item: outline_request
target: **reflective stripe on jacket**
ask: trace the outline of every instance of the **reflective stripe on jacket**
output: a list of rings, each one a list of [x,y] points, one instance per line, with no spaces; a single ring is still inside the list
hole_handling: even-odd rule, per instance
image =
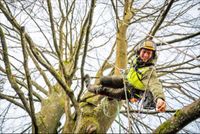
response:
[[[134,65],[130,65],[132,66],[129,71],[127,75],[127,79],[130,84],[135,88],[143,91],[146,90],[150,90],[152,93],[154,97],[154,100],[158,99],[156,98],[161,98],[165,100],[165,96],[163,91],[162,86],[157,76],[156,70],[154,66],[149,66],[145,67],[137,68],[137,71],[134,67]],[[133,64],[136,64],[136,59],[134,59]]]
[[[137,72],[134,68],[131,68],[128,73],[127,78],[128,82],[135,88],[140,90],[144,90],[145,87],[141,80],[142,80],[143,75],[149,70],[149,67],[145,67],[141,68],[138,68]]]

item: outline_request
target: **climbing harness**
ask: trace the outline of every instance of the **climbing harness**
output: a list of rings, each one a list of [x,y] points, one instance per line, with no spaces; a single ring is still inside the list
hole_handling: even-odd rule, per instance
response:
[[[144,90],[144,85],[141,80],[142,79],[142,75],[146,73],[149,69],[149,67],[144,67],[142,68],[138,68],[138,72],[137,70],[136,72],[134,68],[131,68],[127,76],[127,79],[130,84],[136,89],[142,90],[143,88]]]
[[[144,87],[143,83],[141,81],[142,75],[148,71],[150,67],[145,67],[143,68],[139,68],[137,73],[139,73],[139,75],[137,79],[135,78],[131,85],[135,83],[136,82],[137,83],[140,82],[140,86],[139,89],[144,89],[144,92],[142,96],[138,96],[139,99],[140,97],[140,101],[138,103],[137,107],[139,112],[137,112],[136,117],[133,121],[138,118],[140,117],[140,111],[141,111],[143,107],[143,103],[147,94],[148,93],[146,93],[148,89],[147,88],[149,84],[150,79],[153,71],[153,69],[152,68],[150,74],[148,78],[148,83],[146,87]],[[111,63],[110,63],[112,66],[119,70],[122,76],[123,80],[124,89],[125,97],[125,101],[127,106],[126,111],[127,111],[128,125],[128,133],[131,133],[131,120],[130,113],[129,102],[136,102],[139,100],[135,98],[128,99],[128,95],[127,94],[128,92],[126,83],[127,79],[127,77],[131,77],[129,76],[133,75],[134,71],[129,71],[132,72],[127,75],[131,75],[126,77],[125,73],[126,71],[125,69],[121,69],[113,64]],[[111,118],[117,115],[115,114],[117,113],[109,114],[113,112],[109,111],[109,104],[108,97],[104,97],[104,99],[102,99],[102,103],[103,111],[104,115],[110,118]],[[119,118],[119,104],[118,100],[114,99],[116,103],[117,107],[117,112]],[[134,75],[137,77],[135,74]]]
[[[148,88],[149,83],[151,76],[153,72],[153,69],[152,69],[148,78],[147,86],[145,88],[143,95],[141,99],[140,104],[138,108],[140,109],[138,109],[139,113],[138,111],[137,116],[135,117],[140,117],[138,114],[140,114],[141,111],[144,107],[143,102],[144,104],[145,97],[148,97],[146,95],[149,89]],[[149,111],[149,109],[146,110]],[[147,116],[143,117],[144,118]]]
[[[114,67],[119,70],[122,76],[123,80],[124,89],[126,105],[127,105],[126,112],[127,110],[128,124],[128,133],[132,132],[131,131],[131,121],[130,116],[129,101],[131,102],[135,102],[137,100],[131,99],[130,100],[128,99],[126,83],[127,78],[125,74],[126,70],[124,69],[122,69],[118,67],[112,63],[107,60],[107,62],[108,62]],[[141,82],[142,75],[142,74],[138,74],[141,76],[137,77],[141,80],[138,80],[142,83],[140,83],[140,85],[139,89],[145,88],[145,89],[140,101],[140,104],[142,104],[138,106],[139,110],[138,111],[135,119],[133,119],[133,121],[137,118],[139,117],[140,112],[143,107],[144,98],[146,95],[147,90],[148,90],[147,88],[149,84],[150,79],[153,71],[153,69],[152,69],[148,78],[148,82],[146,87],[144,87],[143,83]],[[109,99],[104,97],[105,99],[101,101],[105,102],[103,103],[102,103],[104,115],[111,118],[117,115],[115,114],[117,113],[112,114],[108,114],[112,112],[108,111],[109,109],[109,101],[107,100],[106,99]],[[142,70],[137,70],[140,72],[144,74],[145,72],[149,70],[149,66],[148,68],[142,68]],[[115,100],[117,105],[117,110],[118,116],[119,118],[119,107],[118,100],[113,99]],[[134,74],[129,74],[128,78],[128,80],[130,76]],[[134,82],[130,83],[133,85]],[[133,69],[132,72],[133,73]]]
[[[143,102],[147,92],[149,90],[148,87],[150,80],[151,77],[153,72],[153,69],[151,69],[150,76],[149,74],[147,85],[145,88],[142,99],[142,103]]]

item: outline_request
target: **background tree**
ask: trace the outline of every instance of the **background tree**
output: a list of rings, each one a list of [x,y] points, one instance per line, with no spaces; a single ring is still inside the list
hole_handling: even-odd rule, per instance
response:
[[[6,77],[6,82],[0,92],[0,132],[40,132],[44,133],[51,132],[80,132],[84,133],[101,132],[176,132],[180,130],[183,132],[197,132],[199,125],[199,91],[199,75],[200,69],[199,54],[200,46],[198,42],[200,33],[199,20],[199,2],[195,0],[164,0],[160,1],[152,0],[147,1],[119,0],[106,0],[76,1],[60,0],[52,1],[30,0],[26,1],[18,0],[0,0],[0,28],[1,46],[0,67],[1,75]],[[98,84],[98,78],[103,75],[123,75],[124,69],[128,68],[127,63],[130,62],[134,54],[134,50],[140,42],[149,37],[153,39],[157,44],[157,49],[159,56],[156,66],[159,77],[165,90],[167,105],[168,110],[164,113],[158,113],[154,111],[145,111],[141,108],[141,104],[129,104],[122,101],[110,100],[105,97],[88,93],[84,85],[84,76],[87,72],[94,78],[92,82]]]

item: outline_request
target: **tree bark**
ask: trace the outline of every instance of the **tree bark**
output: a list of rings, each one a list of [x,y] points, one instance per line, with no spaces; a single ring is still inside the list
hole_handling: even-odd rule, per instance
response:
[[[183,109],[176,111],[176,112],[173,116],[158,127],[154,132],[155,133],[175,133],[182,129],[184,127],[191,122],[195,120],[200,117],[200,99],[197,100],[189,105],[184,107]]]
[[[123,102],[121,101],[105,99],[101,100],[103,96],[97,96],[87,100],[86,102],[82,103],[81,104],[82,113],[81,114],[80,119],[76,121],[76,128],[74,132],[77,133],[106,133],[115,119],[120,109]],[[116,47],[116,54],[115,71],[114,75],[120,75],[120,69],[126,69],[127,63],[127,39],[126,37],[127,29],[132,18],[133,17],[132,6],[133,1],[131,0],[125,0],[124,14],[123,19],[118,21],[118,27],[116,41],[117,46]]]
[[[64,106],[66,98],[66,94],[60,86],[57,85],[53,87],[53,91],[52,92],[48,97],[48,99],[42,101],[41,109],[39,113],[36,114],[36,118],[37,122],[38,130],[39,133],[56,133],[58,128],[60,124],[60,119],[64,112]]]

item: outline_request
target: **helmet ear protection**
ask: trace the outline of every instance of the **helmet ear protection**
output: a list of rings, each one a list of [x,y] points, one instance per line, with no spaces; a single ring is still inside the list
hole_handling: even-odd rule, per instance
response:
[[[152,60],[153,59],[154,59],[156,55],[156,44],[151,40],[146,40],[140,44],[139,45],[136,51],[137,55],[141,54],[140,53],[141,48],[142,49],[146,49],[154,51],[153,52]]]

